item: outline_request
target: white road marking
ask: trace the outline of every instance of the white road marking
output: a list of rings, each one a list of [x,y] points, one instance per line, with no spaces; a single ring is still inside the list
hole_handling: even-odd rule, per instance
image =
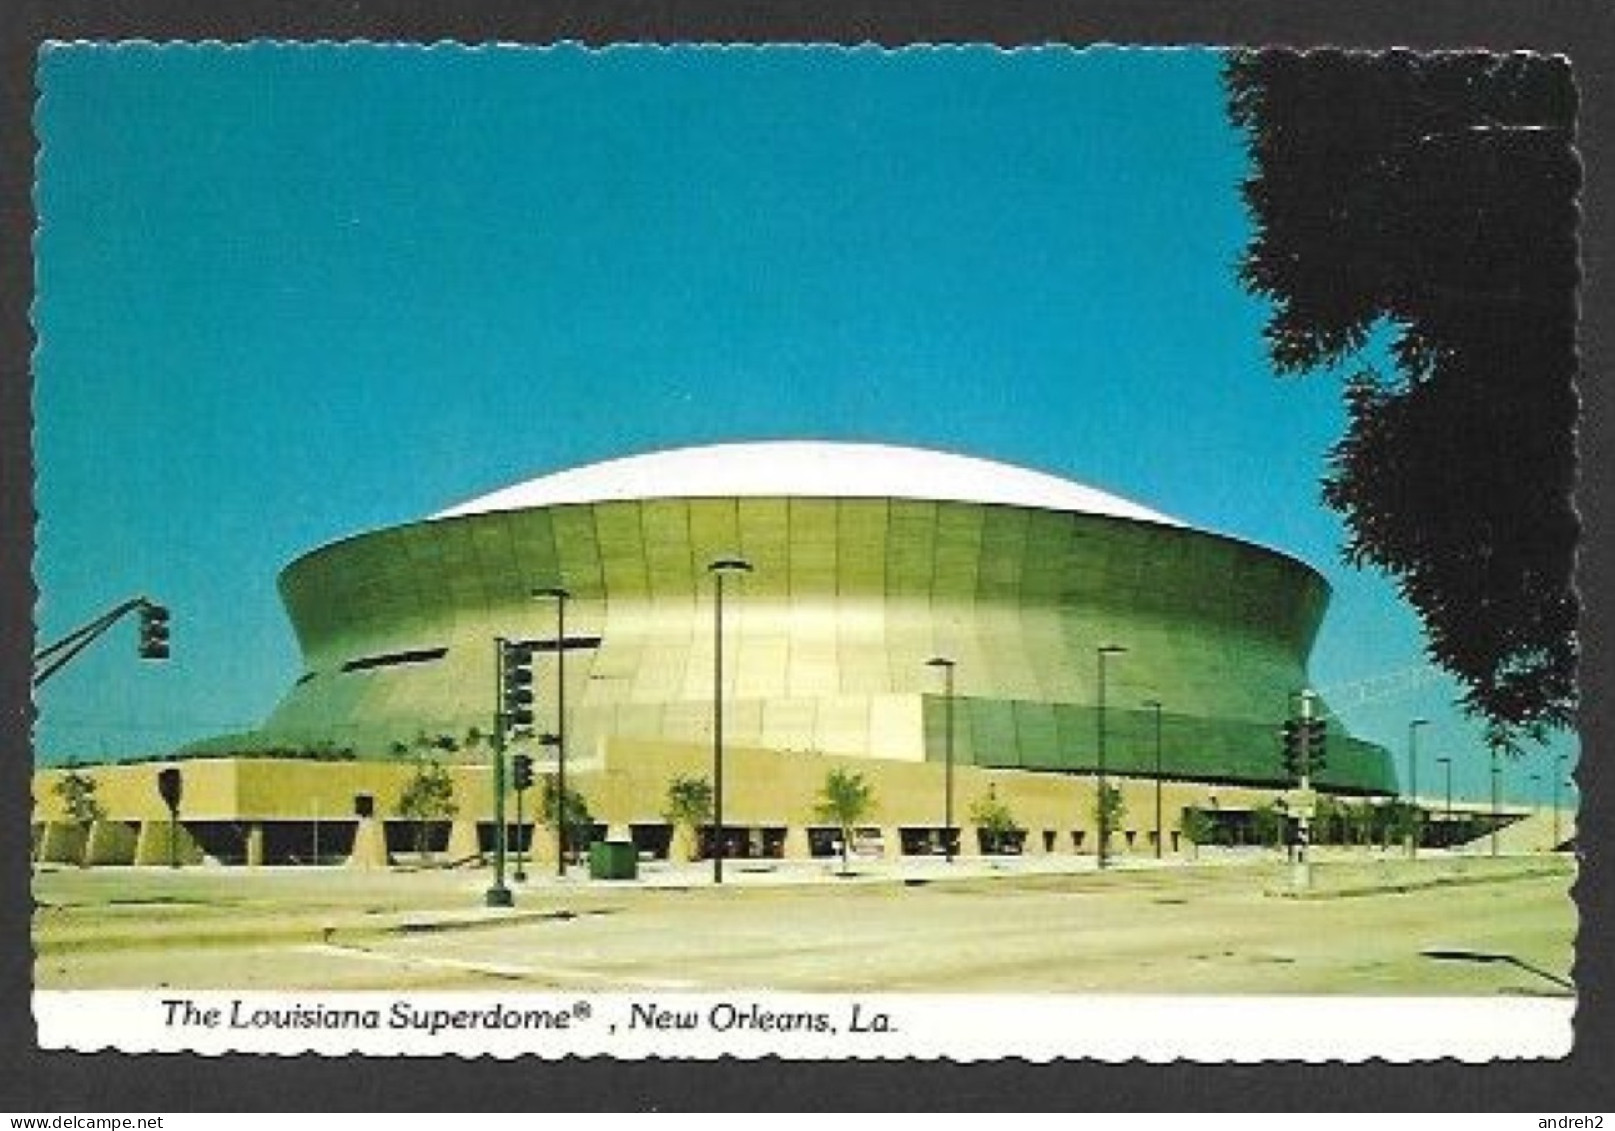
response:
[[[659,979],[627,978],[593,971],[554,966],[537,967],[502,964],[432,956],[395,954],[384,951],[318,943],[295,947],[301,952],[334,955],[402,966],[448,969],[513,979],[528,979],[549,977],[605,983],[636,988],[674,990],[698,988],[698,983],[680,979]]]

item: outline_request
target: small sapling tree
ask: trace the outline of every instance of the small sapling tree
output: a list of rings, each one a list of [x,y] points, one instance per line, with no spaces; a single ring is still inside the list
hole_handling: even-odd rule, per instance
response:
[[[1216,826],[1214,820],[1202,809],[1195,807],[1184,808],[1180,821],[1180,833],[1183,840],[1190,846],[1191,858],[1197,858],[1199,846],[1210,843],[1215,834]]]
[[[429,860],[431,856],[429,830],[430,822],[451,819],[459,809],[454,799],[453,781],[446,768],[434,761],[422,759],[417,762],[415,773],[406,785],[400,797],[396,810],[399,816],[415,822],[415,850]]]
[[[1110,838],[1120,826],[1126,814],[1126,805],[1120,787],[1106,783],[1095,795],[1093,806],[1096,827],[1100,832],[1099,851],[1102,857],[1110,856]]]
[[[1007,805],[997,798],[995,789],[990,786],[988,795],[978,799],[971,804],[969,811],[970,820],[979,827],[982,836],[984,852],[992,853],[1004,852],[1014,843],[1022,831]]]
[[[849,867],[848,859],[851,840],[859,824],[874,810],[873,788],[865,782],[862,775],[838,767],[828,773],[814,812],[815,818],[819,821],[837,826],[841,834],[841,872],[846,875]]]
[[[593,819],[585,797],[577,791],[570,788],[566,789],[564,806],[560,803],[556,779],[552,776],[545,776],[541,793],[539,810],[545,823],[552,829],[557,827],[559,822],[564,822],[563,845],[568,855],[574,855],[588,844],[593,826]]]
[[[686,829],[689,834],[689,859],[697,859],[699,854],[699,828],[712,821],[714,796],[711,783],[704,777],[680,774],[673,777],[668,786],[664,816],[675,829]]]
[[[77,768],[71,768],[53,785],[52,790],[60,800],[69,820],[81,826],[86,826],[103,817],[105,810],[96,797],[96,783],[93,778],[79,772]]]

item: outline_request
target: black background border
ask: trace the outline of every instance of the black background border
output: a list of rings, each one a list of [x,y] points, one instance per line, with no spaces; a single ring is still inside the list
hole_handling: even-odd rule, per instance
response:
[[[1077,1110],[1461,1110],[1572,1113],[1615,1109],[1610,1014],[1609,773],[1609,611],[1610,329],[1610,123],[1615,107],[1615,7],[1597,0],[1374,0],[1352,4],[1330,0],[997,0],[747,0],[407,2],[400,0],[15,0],[0,24],[0,436],[0,941],[0,1109],[17,1112],[240,1110],[950,1110],[1035,1108]],[[1580,130],[1584,162],[1582,476],[1576,499],[1586,524],[1579,578],[1585,601],[1582,744],[1583,854],[1576,1052],[1562,1062],[1463,1065],[1449,1061],[1412,1065],[1150,1065],[900,1062],[421,1060],[92,1055],[40,1052],[31,1023],[28,860],[32,511],[29,403],[34,57],[40,43],[49,40],[348,40],[486,43],[734,42],[1232,45],[1522,49],[1567,54],[1581,86]]]

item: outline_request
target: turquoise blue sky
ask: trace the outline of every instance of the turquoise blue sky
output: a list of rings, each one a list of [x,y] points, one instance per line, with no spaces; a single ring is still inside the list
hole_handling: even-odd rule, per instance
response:
[[[1486,790],[1486,753],[1443,680],[1365,702],[1350,685],[1422,664],[1419,626],[1384,579],[1339,565],[1340,522],[1317,501],[1325,450],[1343,423],[1335,381],[1274,378],[1261,347],[1264,305],[1239,291],[1232,269],[1249,229],[1237,193],[1245,155],[1224,114],[1215,52],[1126,50],[528,49],[257,47],[54,48],[41,57],[36,416],[41,638],[50,639],[126,596],[145,592],[175,607],[173,663],[140,665],[127,625],[40,693],[37,747],[49,760],[149,752],[259,720],[300,669],[274,577],[296,554],[349,533],[410,520],[533,474],[627,453],[717,440],[810,437],[920,444],[1025,464],[1091,483],[1196,524],[1287,550],[1324,570],[1336,593],[1311,669],[1357,733],[1404,752],[1408,719],[1426,715],[1420,785],[1435,793],[1437,754],[1454,755],[1459,794]],[[1516,800],[1552,764],[1539,753],[1506,775]]]

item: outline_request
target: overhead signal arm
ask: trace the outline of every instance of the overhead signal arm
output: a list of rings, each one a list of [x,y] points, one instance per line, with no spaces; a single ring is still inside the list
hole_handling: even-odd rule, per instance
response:
[[[167,659],[169,654],[168,639],[169,612],[166,607],[143,596],[125,600],[99,616],[40,649],[33,656],[35,671],[31,685],[38,687],[84,651],[122,618],[132,612],[138,611],[141,619],[139,653],[145,659]]]

